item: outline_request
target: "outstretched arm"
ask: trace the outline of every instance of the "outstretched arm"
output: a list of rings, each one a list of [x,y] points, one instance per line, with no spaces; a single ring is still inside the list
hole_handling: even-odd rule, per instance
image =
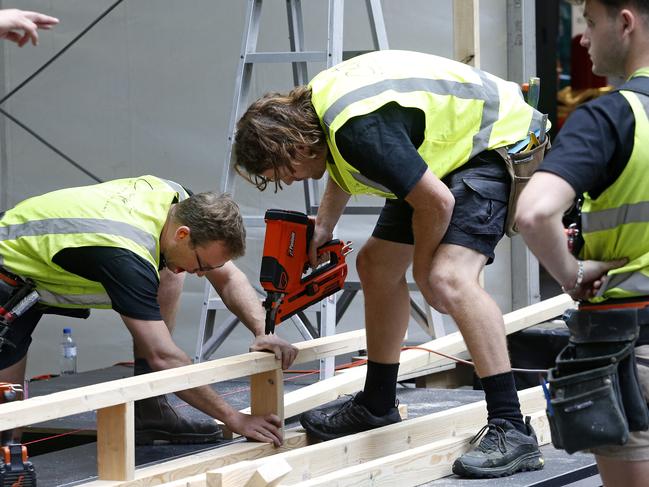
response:
[[[590,260],[583,262],[583,274],[580,285],[576,287],[579,271],[579,265],[576,258],[569,252],[561,217],[573,202],[576,195],[572,187],[563,178],[548,172],[536,172],[521,195],[517,204],[516,221],[520,232],[528,246],[558,283],[575,299],[587,299],[593,297],[601,287],[609,270],[624,265],[627,259],[607,262]]]
[[[212,417],[222,421],[230,430],[256,441],[272,443],[279,447],[282,443],[281,422],[277,415],[254,416],[241,413],[233,408],[210,387],[206,385],[177,392],[178,396],[189,404]],[[154,371],[166,370],[191,364],[191,360],[173,341],[167,327],[163,321],[147,321],[135,319],[121,315],[135,342],[139,351]]]
[[[17,10],[19,9],[6,9],[0,11],[0,39],[6,39],[17,44],[20,47],[24,46],[27,42],[31,41],[33,45],[37,45],[39,37],[38,32],[39,29],[48,30],[59,23],[59,19],[36,12]]]

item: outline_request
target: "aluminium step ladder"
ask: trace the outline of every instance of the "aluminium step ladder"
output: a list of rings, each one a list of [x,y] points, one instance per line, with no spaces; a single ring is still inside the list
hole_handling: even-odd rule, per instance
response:
[[[304,51],[304,39],[302,5],[301,0],[286,0],[290,52],[257,52],[257,45],[263,0],[248,0],[239,61],[236,76],[233,104],[229,123],[226,153],[222,176],[222,191],[233,192],[235,172],[232,167],[232,152],[236,123],[245,110],[247,105],[254,65],[258,63],[291,63],[294,86],[305,84],[309,81],[307,63],[312,62],[326,63],[327,68],[364,51],[343,52],[343,30],[344,0],[328,0],[328,14],[327,45],[324,51]],[[208,359],[235,328],[239,320],[233,314],[217,327],[215,323],[217,311],[226,308],[208,281],[205,288],[194,362],[199,362]],[[360,288],[359,282],[347,282],[343,291],[338,308],[336,294],[311,307],[318,309],[319,317],[317,328],[312,325],[303,313],[299,313],[290,319],[305,340],[334,334],[336,324]],[[389,49],[380,0],[365,0],[374,50]],[[445,335],[441,316],[425,304],[423,308],[411,299],[412,316],[432,337]],[[304,181],[304,190],[306,213],[313,216],[317,213],[320,190],[316,181]],[[353,206],[346,209],[345,214],[363,215],[378,214],[380,207]],[[334,370],[333,358],[321,359],[320,378],[332,377]],[[245,216],[244,221],[251,226],[263,226],[263,216]],[[265,294],[257,287],[260,297]]]

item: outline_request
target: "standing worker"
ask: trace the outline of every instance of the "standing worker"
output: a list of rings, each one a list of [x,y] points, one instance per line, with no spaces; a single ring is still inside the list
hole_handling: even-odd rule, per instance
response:
[[[310,253],[312,265],[316,265],[315,249],[329,239],[351,195],[366,193],[387,198],[372,235],[356,257],[364,297],[368,355],[367,374],[364,389],[331,415],[314,409],[300,418],[309,435],[326,440],[398,422],[400,418],[395,404],[400,351],[409,319],[409,302],[406,271],[412,262],[415,281],[430,306],[453,317],[466,342],[487,398],[488,430],[476,449],[457,458],[452,471],[466,477],[489,477],[510,475],[518,471],[543,468],[543,461],[532,426],[523,419],[508,356],[503,318],[497,304],[479,285],[479,275],[486,264],[493,262],[495,246],[504,235],[510,180],[503,158],[493,150],[524,140],[530,130],[540,129],[543,116],[524,102],[519,87],[480,70],[441,57],[406,51],[378,51],[353,58],[318,74],[309,84],[284,94],[271,93],[254,102],[237,124],[235,152],[238,172],[262,190],[272,183],[276,189],[307,178],[320,179],[327,170],[330,175],[316,218]]]
[[[17,282],[15,292],[23,292],[26,286],[32,286],[39,295],[39,302],[0,330],[4,342],[0,356],[0,382],[23,383],[31,334],[44,313],[77,314],[91,308],[111,308],[118,312],[133,338],[136,350],[136,369],[163,370],[191,364],[189,357],[173,342],[170,331],[174,322],[184,275],[188,272],[208,279],[228,307],[255,336],[251,350],[272,350],[286,369],[297,356],[297,349],[278,337],[264,335],[264,311],[256,293],[243,273],[230,261],[242,255],[245,249],[245,230],[238,206],[229,196],[206,193],[191,195],[179,184],[151,176],[110,181],[92,186],[64,189],[27,199],[0,216],[0,299],[6,308],[9,297],[6,282]],[[161,397],[137,401],[135,409],[136,441],[142,443],[164,440],[180,443],[212,442],[221,437],[220,428],[212,421],[191,421],[179,415]],[[251,416],[236,411],[207,385],[178,392],[178,396],[194,407],[223,422],[231,430],[251,439],[281,445],[280,419],[275,415]]]
[[[33,45],[37,45],[39,40],[38,30],[48,30],[60,22],[58,19],[38,12],[24,11],[16,9],[4,9],[0,11],[0,39],[5,39],[15,43],[21,48],[30,41]]]
[[[649,437],[646,405],[649,395],[649,321],[647,316],[649,296],[649,126],[649,0],[585,0],[584,13],[586,28],[580,43],[588,49],[595,75],[617,76],[629,79],[619,89],[577,108],[563,126],[554,146],[521,195],[517,213],[518,226],[526,242],[548,271],[571,297],[580,301],[579,311],[569,319],[568,324],[588,322],[590,326],[580,329],[571,327],[571,341],[583,342],[585,333],[595,335],[595,326],[609,317],[613,319],[612,334],[624,335],[627,329],[637,336],[634,325],[640,324],[635,351],[640,388],[644,393],[635,415],[627,415],[630,433],[624,445],[624,431],[609,444],[591,448],[605,486],[646,487],[649,477]],[[577,259],[568,251],[562,222],[563,214],[573,203],[576,196],[582,197],[581,232],[584,243]],[[571,435],[579,435],[577,417],[566,423]],[[636,369],[635,360],[631,360],[631,377]],[[629,405],[628,395],[625,399],[625,411]],[[605,430],[613,427],[610,421]]]

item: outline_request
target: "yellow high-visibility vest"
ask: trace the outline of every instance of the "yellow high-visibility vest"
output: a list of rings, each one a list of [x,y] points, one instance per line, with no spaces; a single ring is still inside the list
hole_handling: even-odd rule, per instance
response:
[[[633,147],[630,157],[624,169],[615,182],[599,195],[597,199],[592,199],[588,193],[584,194],[584,202],[582,208],[582,232],[584,239],[584,245],[581,252],[581,258],[607,261],[628,257],[628,263],[623,267],[609,271],[609,278],[592,301],[600,302],[610,298],[625,298],[649,295],[649,181],[647,176],[649,168],[649,146],[646,141],[649,136],[649,96],[632,91],[624,90],[624,85],[619,93],[628,101],[635,119],[635,129]],[[640,76],[649,77],[649,67],[636,71],[631,78]]]
[[[63,189],[27,199],[6,212],[0,221],[0,265],[19,276],[32,279],[41,297],[40,302],[60,307],[85,308],[111,308],[110,298],[101,284],[66,271],[51,260],[61,249],[91,246],[115,247],[130,250],[150,263],[157,272],[160,259],[160,235],[172,203],[189,197],[179,184],[148,175],[136,178],[121,179],[90,186]]]
[[[351,194],[372,194],[389,198],[396,198],[390,190],[363,176],[343,158],[336,144],[335,132],[351,118],[371,113],[393,101],[404,107],[421,109],[425,116],[424,141],[417,150],[432,172],[440,179],[483,151],[513,144],[527,137],[529,132],[541,129],[542,115],[525,103],[518,85],[458,62],[432,55],[406,51],[387,50],[368,53],[348,60],[318,74],[309,84],[312,90],[312,102],[321,121],[333,160],[327,166],[330,175],[341,188]]]

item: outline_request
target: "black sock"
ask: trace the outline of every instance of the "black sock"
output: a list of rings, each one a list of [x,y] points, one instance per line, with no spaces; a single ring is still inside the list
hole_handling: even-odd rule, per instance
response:
[[[396,386],[398,374],[399,364],[385,364],[373,362],[368,360],[367,365],[367,372],[365,384],[363,391],[356,396],[356,402],[362,404],[373,414],[377,416],[382,416],[388,413],[391,408],[395,407],[396,399]]]
[[[488,421],[497,418],[508,420],[520,431],[527,434],[527,429],[524,423],[517,394],[513,373],[508,372],[486,377],[480,379],[485,393],[488,415]]]
[[[135,376],[153,372],[148,363],[145,359],[139,358],[135,358],[134,363],[134,374]]]

